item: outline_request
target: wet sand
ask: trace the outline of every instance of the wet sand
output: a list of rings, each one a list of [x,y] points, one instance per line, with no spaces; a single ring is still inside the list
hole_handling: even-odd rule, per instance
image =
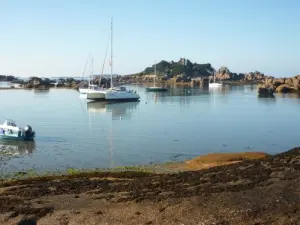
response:
[[[56,224],[60,225],[83,224],[236,224],[300,224],[300,148],[296,148],[274,156],[255,154],[255,157],[248,156],[220,155],[203,156],[187,162],[167,166],[172,173],[153,173],[129,171],[125,172],[99,172],[81,173],[65,176],[42,177],[16,181],[4,182],[0,183],[0,224],[16,224],[22,220],[30,219],[38,224]],[[177,172],[179,168],[181,172]]]

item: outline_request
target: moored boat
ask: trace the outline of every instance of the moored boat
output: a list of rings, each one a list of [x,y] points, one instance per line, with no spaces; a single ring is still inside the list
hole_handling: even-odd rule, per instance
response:
[[[154,82],[152,87],[146,87],[146,91],[151,92],[163,92],[168,91],[168,88],[164,87],[160,87],[156,86],[156,81],[155,83],[157,75],[156,74],[156,63],[155,61],[154,70],[154,79],[153,77]]]
[[[0,138],[12,139],[25,140],[33,140],[35,136],[35,131],[32,130],[31,126],[27,125],[23,128],[18,127],[15,122],[15,121],[8,119],[2,124],[0,124]]]
[[[136,92],[136,91],[131,90],[127,90],[126,87],[114,87],[113,84],[113,59],[112,55],[113,55],[112,47],[113,39],[112,40],[113,34],[113,22],[111,19],[111,57],[110,64],[111,68],[110,81],[110,87],[109,89],[101,90],[97,90],[91,91],[87,93],[87,100],[102,101],[125,102],[133,101],[137,101],[141,98],[140,97]]]
[[[214,79],[212,83],[209,83],[209,87],[213,87],[211,88],[216,87],[221,87],[222,85],[222,83],[217,83],[216,80],[216,72],[217,71],[213,70],[213,75]]]
[[[114,87],[107,90],[91,92],[87,93],[87,99],[90,100],[101,101],[105,101],[110,102],[108,101],[117,102],[135,101],[139,101],[140,97],[136,92],[136,91],[131,90],[127,90],[126,87]]]
[[[153,86],[155,87],[146,87],[146,91],[148,91],[151,92],[149,91],[154,92],[163,92],[168,91],[168,88],[161,87],[157,87]]]

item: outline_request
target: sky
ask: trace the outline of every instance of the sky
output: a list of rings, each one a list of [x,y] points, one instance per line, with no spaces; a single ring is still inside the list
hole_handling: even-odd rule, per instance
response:
[[[161,60],[178,61],[182,56],[196,63],[211,63],[216,69],[226,65],[232,72],[243,73],[258,71],[277,77],[300,75],[300,15],[300,1],[296,0],[209,0],[76,0],[0,0],[0,74],[9,74],[22,77],[37,76],[42,77],[65,76],[82,76],[87,59],[90,53],[94,61],[93,72],[99,75],[101,71],[109,38],[111,16],[113,19],[113,72],[119,74],[129,74],[139,72]],[[110,73],[110,66],[107,61],[104,65],[104,73]]]

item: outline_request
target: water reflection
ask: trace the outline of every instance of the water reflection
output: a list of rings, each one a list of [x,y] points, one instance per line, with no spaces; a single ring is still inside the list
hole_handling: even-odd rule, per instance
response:
[[[298,93],[276,93],[276,97],[280,98],[289,99],[295,101],[297,101],[298,104],[300,104],[300,94]]]
[[[197,96],[208,95],[209,93],[208,89],[198,88],[188,87],[184,87],[182,88],[170,88],[169,91],[165,92],[157,92],[155,93],[151,92],[147,92],[146,94],[146,98],[149,102],[149,97],[154,100],[154,103],[163,102],[161,103],[170,102],[178,102],[181,104],[185,104],[190,103],[191,99],[190,96]]]
[[[48,94],[50,91],[50,89],[34,89],[34,94]]]
[[[32,154],[36,147],[35,142],[31,141],[29,142],[25,141],[7,140],[1,140],[0,143],[0,159],[1,161],[7,159],[12,158],[10,157],[15,157],[23,155],[28,155]]]
[[[257,86],[256,84],[255,84],[251,84],[253,85],[226,85],[229,90],[239,92],[246,93],[244,94],[253,93],[255,90],[256,92]]]
[[[119,103],[115,103],[101,102],[93,101],[91,102],[87,102],[87,109],[89,113],[95,113],[93,114],[100,113],[111,113],[112,115],[112,119],[122,119],[130,118],[132,114],[136,109],[139,102],[129,102]]]
[[[9,82],[6,82],[0,81],[0,87],[4,88],[8,88],[12,86],[13,86],[13,84]]]
[[[191,103],[199,101],[199,99],[205,99],[209,101],[210,97],[215,98],[215,94],[221,96],[222,99],[227,98],[226,96],[231,90],[231,86],[227,85],[223,85],[225,86],[211,88],[205,87],[207,88],[203,87],[198,88],[192,87],[172,88],[167,92],[159,92],[155,93],[147,92],[146,95],[146,102],[149,102],[153,100],[156,105],[158,102],[163,103],[178,103],[178,102],[182,105],[188,105]],[[196,98],[192,98],[193,96],[198,97]]]
[[[210,94],[214,93],[212,94],[226,94],[230,92],[232,88],[232,86],[226,85],[225,86],[213,87],[209,88],[208,93]]]
[[[276,96],[283,98],[293,98],[300,99],[300,94],[298,93],[276,93]]]
[[[205,95],[209,94],[209,92],[208,88],[196,88],[190,87],[187,87],[183,88],[174,88],[170,89],[169,94],[169,96],[190,96]]]
[[[113,132],[113,128],[112,123],[109,129],[108,139],[109,141],[109,154],[110,162],[110,166],[112,169],[115,165],[114,160],[114,149],[113,140],[114,136]]]
[[[274,104],[276,103],[276,99],[275,96],[270,96],[266,97],[262,96],[258,96],[259,103],[266,104]]]

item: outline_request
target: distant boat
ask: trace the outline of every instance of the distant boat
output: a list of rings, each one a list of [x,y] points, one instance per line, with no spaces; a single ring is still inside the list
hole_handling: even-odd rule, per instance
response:
[[[157,87],[156,84],[155,79],[156,81],[156,63],[155,61],[155,66],[154,73],[155,77],[154,75],[154,82],[152,87],[148,87],[147,86],[146,91],[153,92],[163,92],[168,91],[168,88],[162,87]]]
[[[140,97],[136,92],[132,90],[128,90],[124,87],[113,87],[113,56],[112,58],[113,52],[113,20],[111,20],[111,58],[110,62],[111,70],[110,84],[111,84],[109,89],[91,91],[87,93],[87,98],[88,100],[101,101],[111,101],[118,102],[133,101],[137,101],[141,98]]]
[[[214,79],[213,83],[209,83],[209,87],[219,87],[223,85],[220,83],[216,83],[215,70],[213,71],[214,75]]]

